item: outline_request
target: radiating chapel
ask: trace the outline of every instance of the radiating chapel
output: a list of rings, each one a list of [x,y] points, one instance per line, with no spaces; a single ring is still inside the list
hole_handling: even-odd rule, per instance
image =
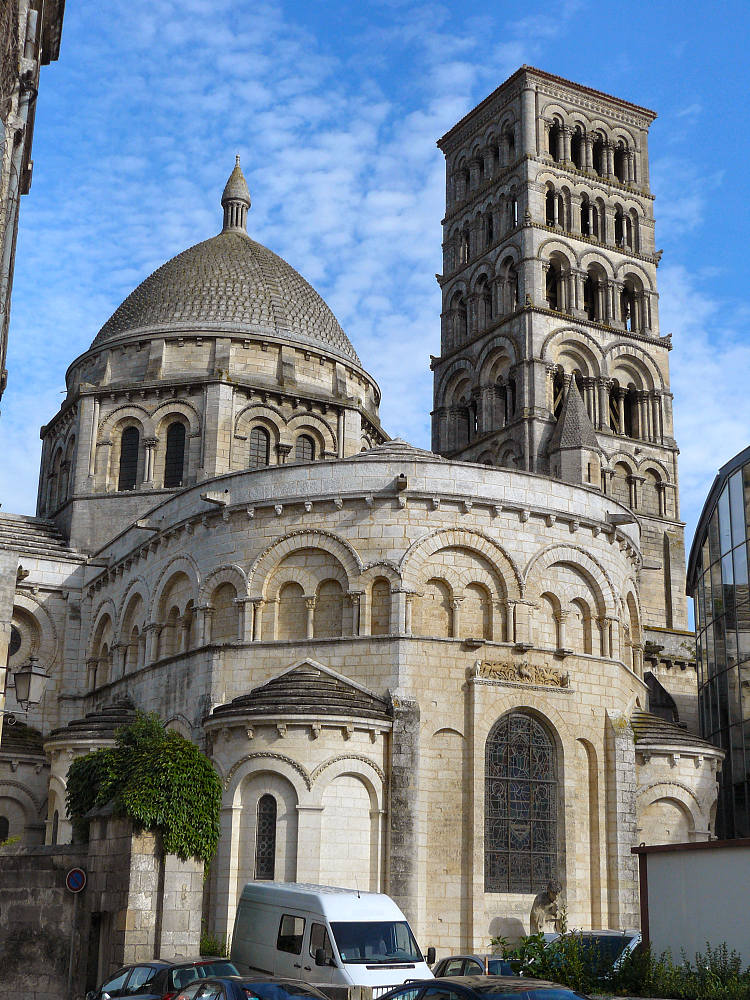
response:
[[[155,713],[209,754],[223,782],[222,835],[205,891],[210,927],[230,931],[240,889],[249,878],[318,882],[388,891],[407,913],[422,943],[448,949],[485,949],[492,934],[527,931],[532,897],[553,878],[562,884],[570,927],[627,927],[639,923],[635,844],[706,839],[711,834],[722,753],[697,737],[695,671],[686,616],[684,547],[668,363],[672,336],[660,334],[648,135],[654,112],[524,66],[438,141],[447,163],[441,331],[436,322],[432,451],[389,438],[379,419],[380,390],[328,306],[295,269],[251,237],[250,194],[238,161],[222,194],[222,231],[166,262],[128,296],[66,372],[67,397],[43,429],[37,516],[0,514],[1,616],[9,636],[6,708],[17,712],[13,674],[30,661],[49,675],[43,699],[20,724],[3,727],[0,748],[0,835],[53,844],[71,839],[65,808],[66,774],[72,758],[110,743],[136,709]]]

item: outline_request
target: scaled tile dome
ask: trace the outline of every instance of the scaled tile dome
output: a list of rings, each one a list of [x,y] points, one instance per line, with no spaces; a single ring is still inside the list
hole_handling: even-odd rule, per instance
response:
[[[223,193],[224,227],[221,233],[178,254],[146,278],[123,302],[99,331],[92,346],[96,347],[135,334],[163,333],[173,331],[203,331],[263,335],[320,348],[360,365],[359,358],[333,313],[321,297],[303,277],[283,259],[248,236],[245,227],[250,200],[238,160]]]

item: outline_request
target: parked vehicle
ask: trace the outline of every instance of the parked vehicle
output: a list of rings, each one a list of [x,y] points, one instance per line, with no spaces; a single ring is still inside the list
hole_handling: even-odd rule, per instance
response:
[[[175,1000],[329,1000],[326,996],[314,987],[301,981],[255,976],[233,976],[229,977],[214,978],[192,984],[178,994]]]
[[[619,968],[625,959],[642,941],[642,936],[639,930],[624,931],[620,930],[573,930],[564,936],[568,938],[572,937],[579,941],[585,954],[592,957],[596,956],[596,960],[603,974],[615,971]],[[545,934],[545,938],[550,943],[561,939],[561,934]]]
[[[87,993],[86,1000],[116,1000],[120,997],[136,996],[141,1000],[173,1000],[180,989],[195,981],[201,981],[211,976],[221,976],[238,975],[238,970],[229,960],[216,957],[201,957],[194,959],[177,959],[170,961],[158,959],[124,966],[108,977],[100,987]]]
[[[427,962],[434,962],[434,949],[429,949],[426,962],[406,919],[394,901],[384,894],[315,885],[255,881],[245,885],[238,905],[232,938],[231,959],[242,971],[259,972],[286,978],[301,978],[318,985],[369,986],[378,994],[410,979],[424,979],[432,976]]]
[[[379,1000],[590,1000],[586,996],[563,986],[543,980],[513,976],[478,975],[478,976],[443,977],[425,981],[407,983],[383,995]]]
[[[434,977],[455,976],[480,975],[486,974],[493,975],[514,975],[518,974],[510,961],[497,955],[471,955],[447,956],[441,959],[433,969]]]

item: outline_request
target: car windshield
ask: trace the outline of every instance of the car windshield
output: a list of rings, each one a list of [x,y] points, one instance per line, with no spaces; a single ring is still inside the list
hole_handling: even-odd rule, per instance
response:
[[[177,967],[171,970],[172,989],[181,989],[198,979],[205,979],[211,977],[222,977],[240,974],[231,962],[224,960],[211,961],[194,963],[187,966]]]
[[[613,963],[621,954],[625,948],[630,938],[624,935],[592,935],[580,935],[581,947],[585,954],[589,953],[595,955],[601,960]]]
[[[513,966],[507,960],[497,959],[488,959],[488,968],[489,974],[498,975],[513,975],[514,971]]]
[[[366,921],[361,922],[332,922],[331,927],[342,962],[349,964],[385,964],[422,962],[423,958],[409,927],[406,921]]]
[[[288,998],[297,998],[323,1000],[322,995],[316,990],[301,983],[286,983],[282,984],[270,982],[255,982],[243,985],[247,997],[258,997],[262,1000],[288,1000]]]

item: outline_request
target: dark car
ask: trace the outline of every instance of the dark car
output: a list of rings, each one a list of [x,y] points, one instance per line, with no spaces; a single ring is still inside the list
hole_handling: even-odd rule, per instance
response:
[[[202,981],[211,976],[238,975],[236,967],[226,959],[215,957],[201,957],[193,959],[175,959],[170,961],[158,959],[136,963],[122,967],[107,978],[101,986],[86,994],[86,1000],[116,1000],[121,997],[137,997],[141,1000],[172,1000],[180,990],[195,981]]]
[[[378,1000],[590,1000],[586,997],[568,988],[548,981],[514,976],[472,975],[474,976],[448,977],[407,983],[382,995]]]
[[[440,960],[432,971],[436,978],[458,976],[481,975],[485,974],[511,976],[517,974],[510,961],[496,955],[483,955],[471,954],[446,956]]]
[[[328,1000],[328,998],[315,987],[301,981],[282,978],[255,976],[237,976],[218,977],[188,986],[176,996],[174,1000]]]

